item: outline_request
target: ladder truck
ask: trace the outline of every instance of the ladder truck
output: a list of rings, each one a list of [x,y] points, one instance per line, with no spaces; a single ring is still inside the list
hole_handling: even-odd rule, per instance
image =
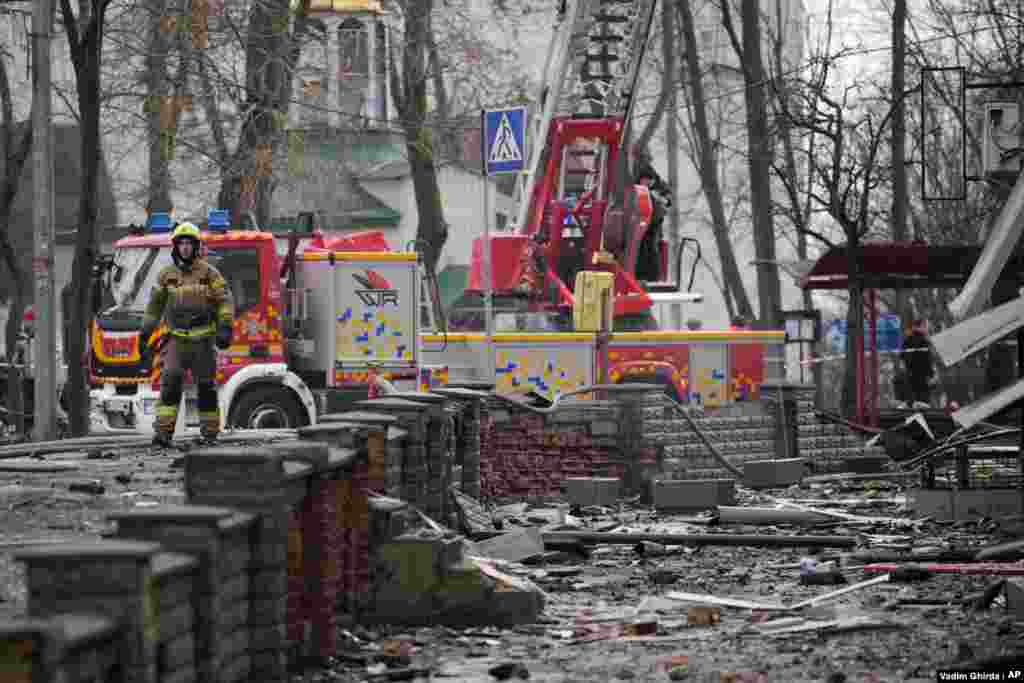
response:
[[[500,392],[533,392],[552,397],[596,380],[655,382],[682,401],[694,400],[708,407],[757,396],[762,380],[781,374],[783,332],[663,330],[652,313],[657,302],[701,301],[701,296],[691,292],[700,244],[686,237],[670,260],[664,240],[653,251],[656,263],[645,263],[644,273],[658,272],[655,281],[637,279],[642,245],[655,209],[649,188],[627,178],[630,121],[637,98],[639,78],[655,15],[657,0],[566,0],[561,3],[537,101],[540,110],[514,230],[474,240],[468,289],[452,308],[447,336],[427,335],[424,355],[429,361],[448,365],[449,376],[480,375],[485,355],[494,353],[495,381]],[[483,297],[488,289],[492,292],[495,329],[490,349],[486,345]],[[695,247],[696,254],[684,292],[682,269],[684,246]],[[485,248],[489,254],[490,288],[484,280]]]
[[[563,3],[547,58],[539,104],[541,108],[536,147],[529,159],[515,232],[494,234],[491,239],[492,286],[500,308],[567,313],[574,304],[575,276],[580,272],[604,272],[614,277],[613,306],[617,329],[649,329],[653,294],[680,293],[683,247],[676,252],[672,270],[665,240],[656,246],[657,262],[647,269],[661,274],[656,282],[640,282],[636,276],[641,244],[650,225],[654,206],[650,191],[626,178],[628,132],[641,70],[656,9],[657,0],[569,0]],[[474,245],[469,298],[478,300],[484,288],[481,264],[484,249],[479,238]],[[686,237],[681,246],[694,245],[699,249],[697,241]]]

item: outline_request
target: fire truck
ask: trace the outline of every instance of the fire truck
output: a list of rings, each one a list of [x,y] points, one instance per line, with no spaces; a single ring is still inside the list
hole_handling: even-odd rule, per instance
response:
[[[211,211],[202,234],[205,256],[226,277],[236,313],[232,347],[218,354],[217,375],[220,409],[227,428],[283,428],[315,423],[317,415],[343,405],[353,387],[339,384],[338,377],[359,377],[365,381],[354,390],[365,399],[368,373],[377,371],[401,384],[416,382],[419,363],[421,274],[417,253],[391,251],[380,231],[330,237],[310,227],[283,240],[259,229],[231,230],[226,211]],[[144,233],[120,239],[95,283],[94,299],[97,311],[91,324],[87,356],[91,391],[91,431],[95,433],[151,433],[159,392],[160,372],[159,355],[151,361],[139,353],[139,336],[144,310],[159,272],[171,262],[171,221],[167,214],[153,214]],[[179,417],[186,429],[198,426],[194,387],[186,385],[186,408]],[[160,329],[154,344],[159,345],[164,329]]]
[[[661,384],[680,401],[697,401],[708,407],[757,396],[762,380],[783,373],[783,331],[668,331],[652,312],[659,301],[687,302],[701,299],[690,292],[700,250],[696,239],[682,238],[674,254],[652,229],[656,201],[648,187],[631,178],[630,127],[641,67],[655,14],[656,0],[567,0],[561,3],[538,100],[541,104],[534,151],[529,157],[516,229],[474,241],[469,286],[450,314],[451,335],[430,337],[425,356],[470,369],[481,355],[493,353],[498,391],[533,391],[549,397],[599,376],[604,381],[641,381]],[[484,294],[489,288],[497,333],[491,345],[484,344]],[[696,247],[685,292],[682,262],[687,247]],[[607,296],[607,316],[594,311]],[[490,287],[486,287],[485,260],[489,262]],[[445,354],[430,353],[436,344]]]

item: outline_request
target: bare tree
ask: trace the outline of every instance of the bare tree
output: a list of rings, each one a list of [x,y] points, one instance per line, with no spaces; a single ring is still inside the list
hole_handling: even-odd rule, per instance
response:
[[[434,135],[428,125],[429,103],[428,96],[429,74],[429,47],[431,43],[433,0],[408,0],[401,3],[404,16],[404,43],[401,56],[401,69],[393,58],[391,73],[395,103],[405,134],[406,148],[411,168],[418,211],[417,241],[421,244],[426,267],[432,271],[436,269],[442,250],[448,238],[448,227],[444,217],[442,200],[437,178]]]
[[[753,318],[753,309],[745,288],[736,259],[725,210],[719,170],[717,136],[713,138],[708,118],[706,94],[700,60],[697,51],[696,33],[692,9],[689,0],[680,0],[678,6],[684,54],[684,91],[688,105],[686,109],[690,117],[689,124],[693,132],[693,157],[701,178],[701,184],[711,215],[712,230],[721,265],[728,308],[748,318]]]
[[[0,259],[7,270],[12,289],[5,333],[5,356],[11,370],[8,375],[7,405],[18,432],[24,432],[23,417],[24,407],[21,374],[14,368],[15,354],[20,326],[27,299],[25,273],[21,265],[10,236],[10,216],[20,183],[23,168],[31,150],[33,130],[31,125],[24,126],[20,135],[16,129],[10,84],[7,71],[6,54],[0,54],[0,110],[3,116],[2,130],[4,155],[2,184],[0,184]]]
[[[723,24],[741,64],[745,86],[747,141],[749,160],[751,207],[758,285],[759,314],[762,324],[775,325],[781,308],[781,290],[775,247],[776,238],[773,217],[770,179],[773,155],[773,142],[768,123],[768,110],[765,92],[767,88],[766,72],[763,64],[759,0],[741,0],[742,43],[737,37],[731,16],[732,12],[727,1],[720,2]]]
[[[77,18],[69,0],[61,0],[62,17],[75,73],[81,130],[82,182],[73,271],[72,322],[68,353],[72,360],[69,364],[68,391],[70,430],[74,436],[88,433],[88,387],[85,366],[72,361],[83,357],[85,350],[85,332],[89,318],[89,292],[95,254],[94,250],[97,215],[97,185],[101,155],[100,123],[101,63],[106,11],[112,0],[87,0],[88,16],[82,11]]]
[[[892,19],[892,62],[890,95],[894,105],[892,128],[891,149],[893,173],[891,223],[893,240],[898,242],[906,240],[907,228],[907,207],[908,197],[906,159],[906,119],[904,98],[905,84],[906,40],[906,23],[907,7],[906,0],[894,0]],[[905,293],[897,291],[896,296],[896,315],[905,320],[908,315],[907,298]]]

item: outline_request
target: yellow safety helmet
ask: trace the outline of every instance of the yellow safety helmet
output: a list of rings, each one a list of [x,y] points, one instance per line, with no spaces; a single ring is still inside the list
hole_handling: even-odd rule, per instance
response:
[[[176,241],[183,238],[191,238],[198,242],[200,241],[200,232],[197,226],[189,222],[185,222],[177,225],[172,234],[172,241]]]
[[[186,271],[190,270],[195,260],[199,254],[201,243],[200,231],[195,225],[189,222],[185,222],[177,225],[172,234],[172,259],[176,266]],[[191,254],[188,258],[183,258],[178,251],[178,246],[179,242],[188,238],[194,242],[194,248]]]

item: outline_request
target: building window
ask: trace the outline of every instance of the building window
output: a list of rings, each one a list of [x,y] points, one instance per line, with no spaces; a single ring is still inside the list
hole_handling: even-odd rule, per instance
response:
[[[495,227],[497,231],[503,231],[507,229],[508,225],[508,217],[505,213],[497,212],[495,219]]]
[[[260,261],[258,251],[254,249],[239,249],[220,252],[216,250],[210,250],[210,259],[224,276],[232,295],[236,316],[258,309],[261,302],[261,293]]]
[[[354,76],[367,76],[369,72],[369,67],[367,37],[367,32],[362,22],[354,19],[347,19],[338,30],[339,38],[339,78]]]

